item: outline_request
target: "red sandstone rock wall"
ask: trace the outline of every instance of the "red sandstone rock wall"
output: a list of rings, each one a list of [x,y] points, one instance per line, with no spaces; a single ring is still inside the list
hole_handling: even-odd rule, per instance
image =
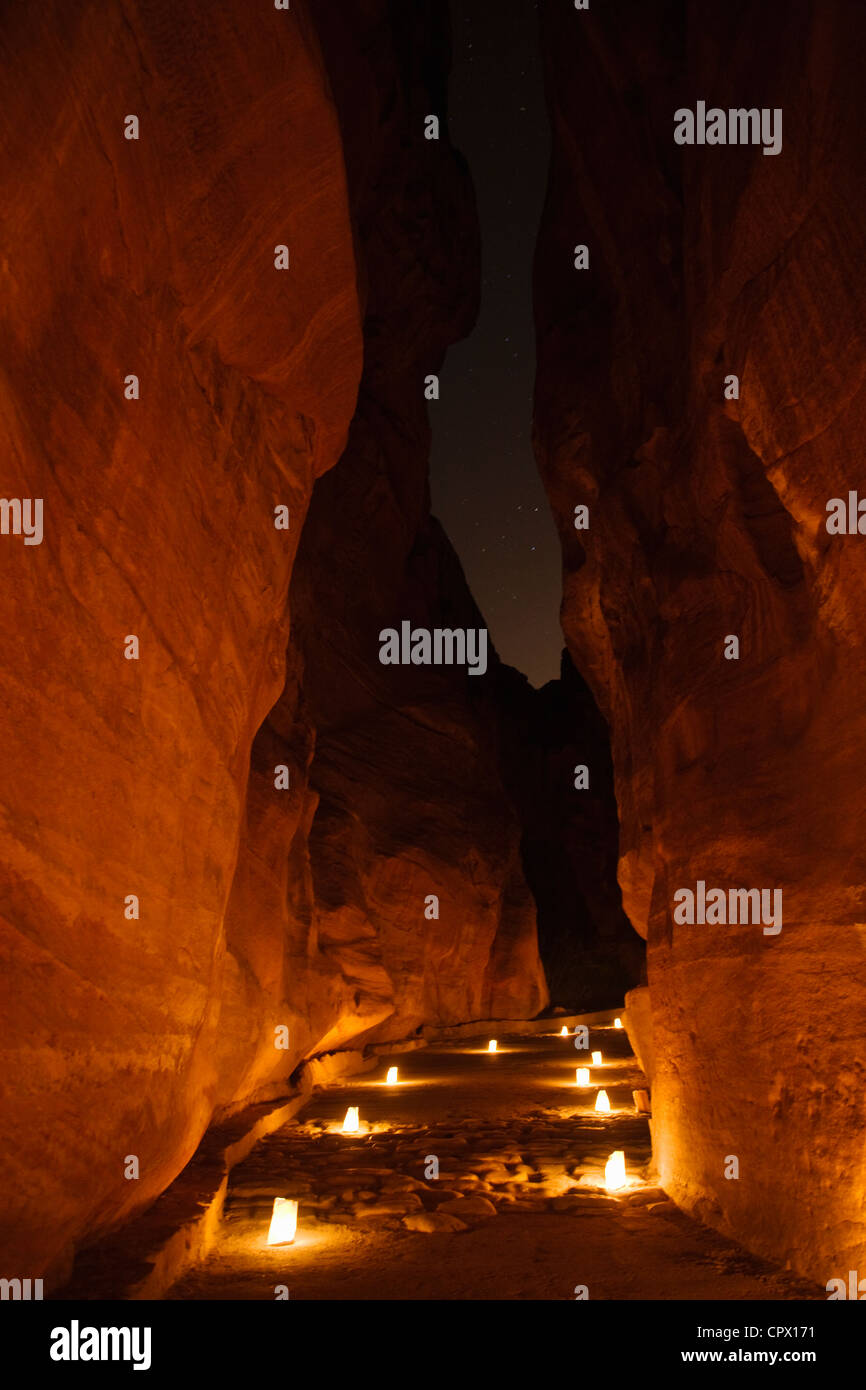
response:
[[[305,6],[252,19],[239,7],[149,2],[128,7],[48,4],[6,8],[0,40],[6,93],[2,111],[3,494],[44,498],[45,536],[41,547],[3,536],[0,595],[2,736],[3,1150],[3,1255],[15,1270],[36,1272],[82,1230],[156,1195],[191,1154],[210,1116],[217,991],[253,734],[282,688],[288,585],[293,555],[315,477],[334,463],[346,437],[361,367],[360,317],[339,127]],[[273,508],[291,506],[292,532],[275,531]],[[274,269],[274,245],[290,244],[291,271]],[[124,400],[124,377],[140,377],[140,400]],[[127,114],[140,117],[139,141],[123,138]],[[140,660],[123,658],[127,634],[140,638]],[[140,898],[139,920],[124,918],[129,893]],[[139,1159],[139,1180],[123,1177],[127,1154]]]
[[[502,783],[490,677],[470,677],[462,669],[381,666],[379,632],[408,618],[416,627],[483,627],[448,539],[429,515],[428,466],[430,428],[423,380],[439,370],[447,345],[470,329],[476,311],[479,277],[478,237],[472,189],[462,162],[449,145],[443,118],[440,141],[424,139],[424,116],[445,113],[440,79],[447,66],[446,16],[438,4],[396,8],[382,3],[360,15],[329,9],[318,20],[343,124],[366,312],[364,372],[347,448],[337,467],[318,482],[304,530],[291,587],[292,632],[286,689],[255,740],[247,825],[227,920],[229,988],[222,1027],[225,1104],[259,1093],[311,1050],[404,1037],[422,1025],[489,1017],[532,1017],[548,1000],[538,953],[534,905],[521,868],[519,825]],[[281,1021],[290,1027],[290,1056],[274,1055],[273,1030]],[[292,792],[274,792],[273,767],[290,766]],[[250,1049],[239,1053],[231,1040],[245,1026]],[[438,897],[438,917],[426,915],[428,895]]]
[[[863,321],[866,293],[862,54],[866,36],[864,9],[849,4],[631,4],[579,13],[549,0],[543,7],[543,37],[555,150],[536,272],[539,349],[536,426],[540,464],[560,523],[565,561],[564,628],[575,663],[587,674],[611,725],[621,829],[620,881],[632,923],[647,939],[657,1072],[653,1097],[656,1155],[662,1181],[674,1198],[763,1253],[788,1262],[820,1283],[866,1263],[862,1165],[866,1004],[863,814],[866,539],[826,534],[826,500],[866,486]],[[783,108],[783,150],[775,157],[750,147],[682,148],[673,144],[674,111],[702,99],[711,105]],[[673,893],[700,878],[709,886],[782,888],[784,929],[772,938],[755,926],[674,925]],[[585,501],[592,511],[589,533],[573,530],[573,507]],[[590,271],[573,270],[573,247],[590,247]],[[726,635],[740,635],[740,660],[722,659]],[[723,400],[727,374],[740,376],[740,400]],[[740,1179],[724,1180],[726,1155],[739,1156]]]
[[[130,5],[11,6],[2,20],[2,359],[3,495],[44,498],[44,544],[0,537],[2,757],[0,885],[3,1093],[0,1109],[5,1274],[59,1272],[73,1244],[155,1196],[189,1158],[213,1112],[280,1083],[301,1057],[371,1030],[391,1037],[425,1020],[535,1010],[546,998],[512,816],[460,688],[437,727],[420,688],[397,692],[377,728],[364,682],[378,644],[367,622],[429,542],[434,585],[449,548],[426,519],[426,423],[415,376],[427,332],[432,366],[474,312],[473,212],[465,174],[445,142],[430,149],[415,122],[446,51],[436,6],[396,18],[384,4],[359,7],[352,24],[331,11],[317,36],[304,0],[285,12],[234,5],[138,0]],[[364,407],[341,478],[351,501],[332,528],[322,514],[309,543],[324,565],[291,602],[306,635],[289,646],[289,578],[315,481],[340,458],[356,403],[362,363],[362,317],[375,280],[387,353],[372,350],[380,320],[368,315]],[[453,800],[477,773],[471,825],[455,825]],[[362,651],[360,667],[346,680],[337,644],[347,632]],[[444,911],[421,937],[422,893],[439,891]],[[392,741],[386,781],[370,785],[381,737]],[[274,793],[274,763],[290,764],[291,791]],[[290,506],[290,532],[273,528],[275,505]],[[290,1027],[290,1051],[275,1051],[275,1025]],[[127,374],[140,376],[140,400],[123,399]],[[274,269],[274,247],[289,245],[290,270]],[[126,635],[139,636],[140,660],[123,659]],[[344,625],[330,637],[334,603],[348,605]],[[139,140],[123,139],[126,115],[139,116]],[[140,918],[124,917],[126,895],[140,897]],[[129,1154],[140,1162],[138,1181],[123,1177]]]

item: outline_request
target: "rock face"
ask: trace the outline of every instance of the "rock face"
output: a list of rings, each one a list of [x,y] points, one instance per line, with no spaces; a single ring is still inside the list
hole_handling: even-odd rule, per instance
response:
[[[866,291],[861,73],[866,14],[852,6],[746,4],[736,12],[694,3],[579,11],[545,0],[542,28],[555,153],[536,269],[539,351],[536,429],[540,463],[561,528],[565,567],[564,622],[569,648],[610,722],[621,830],[620,879],[627,913],[648,942],[648,973],[656,1067],[652,1120],[660,1180],[668,1194],[761,1252],[823,1282],[866,1260],[861,1171],[866,997],[862,751],[866,568],[862,537],[827,535],[825,503],[863,485],[866,359],[859,341]],[[675,109],[710,105],[783,109],[783,149],[775,156],[751,146],[680,147],[673,140]],[[766,936],[761,925],[691,926],[673,921],[673,894],[702,880],[710,887],[782,889],[783,930]],[[590,530],[573,529],[574,507],[590,506]],[[574,247],[589,246],[590,271],[574,269]],[[723,657],[727,636],[739,636],[739,660]],[[739,1181],[724,1178],[728,1155],[739,1158]],[[739,398],[724,397],[729,376],[739,377]]]
[[[591,1011],[615,1004],[641,977],[646,949],[624,913],[616,880],[618,828],[607,728],[586,685],[564,651],[560,678],[535,691],[524,677],[507,666],[499,668],[496,707],[491,713],[501,731],[503,776],[517,809],[522,828],[521,849],[525,873],[536,903],[539,943],[553,1003],[575,1011]],[[583,785],[582,768],[587,770],[589,785]]]
[[[429,511],[426,375],[438,372],[447,344],[470,329],[477,307],[479,264],[474,202],[467,172],[445,139],[424,140],[424,116],[443,109],[440,90],[445,39],[439,7],[390,10],[376,5],[355,31],[333,8],[317,20],[343,124],[365,299],[364,371],[347,447],[338,465],[317,484],[299,548],[290,595],[292,630],[286,687],[255,740],[245,829],[227,922],[232,988],[226,995],[222,1051],[224,1104],[250,1098],[312,1050],[406,1037],[425,1023],[535,1015],[548,1000],[536,939],[535,908],[521,868],[519,825],[502,783],[487,677],[471,677],[460,668],[381,665],[379,632],[407,620],[423,628],[484,626],[450,545]],[[290,1058],[274,1057],[274,1026],[290,1029]],[[274,767],[290,768],[291,792],[274,792]],[[248,1050],[239,1053],[234,1041],[240,1022],[248,1029]],[[359,60],[374,46],[377,63]]]
[[[306,7],[244,23],[240,8],[192,2],[181,13],[168,2],[117,7],[48,5],[6,11],[1,41],[10,82],[3,113],[4,495],[44,499],[44,541],[37,547],[5,534],[2,545],[2,848],[4,1256],[13,1269],[39,1271],[84,1228],[120,1214],[159,1192],[191,1154],[209,1117],[225,916],[237,851],[252,737],[282,688],[291,560],[315,478],[335,462],[346,438],[362,366],[361,321],[339,125]],[[274,246],[291,245],[291,271],[275,270]],[[291,507],[292,531],[275,530],[274,507]],[[124,139],[126,115],[139,116],[139,140]],[[127,375],[139,376],[140,399],[124,399]],[[139,640],[139,659],[124,659],[129,634]],[[139,1180],[124,1176],[130,1154],[139,1159]]]
[[[472,677],[378,666],[381,614],[418,618],[474,609],[446,540],[428,516],[423,378],[471,319],[476,291],[472,202],[465,171],[446,143],[423,140],[423,115],[442,110],[447,47],[438,6],[359,5],[351,23],[330,13],[315,28],[303,0],[284,10],[144,0],[119,7],[45,5],[7,11],[0,36],[9,81],[3,115],[4,495],[44,499],[44,543],[3,534],[2,551],[2,920],[4,1274],[59,1274],[73,1245],[152,1199],[188,1160],[211,1116],[282,1083],[301,1057],[361,1036],[401,1036],[423,1021],[537,1011],[547,999],[515,818],[503,791],[494,736],[475,716]],[[440,920],[424,920],[425,895],[440,896]],[[277,791],[274,767],[285,764],[291,786]],[[289,507],[290,530],[275,528],[278,506]],[[275,268],[277,246],[289,248],[289,270]],[[289,1027],[288,1049],[274,1047],[279,1026]]]

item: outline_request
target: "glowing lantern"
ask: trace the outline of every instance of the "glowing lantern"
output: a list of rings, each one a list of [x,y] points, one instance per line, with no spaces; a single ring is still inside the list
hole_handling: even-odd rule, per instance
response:
[[[624,1151],[615,1151],[608,1160],[605,1167],[605,1186],[608,1191],[616,1191],[626,1185],[626,1175],[624,1155]]]
[[[602,1066],[602,1053],[599,1051],[594,1051],[592,1054],[592,1064],[595,1066]]]
[[[279,1198],[275,1198],[267,1240],[268,1245],[291,1244],[294,1240],[297,1226],[298,1202],[294,1200]]]
[[[398,1068],[395,1066],[389,1068],[387,1072],[386,1083],[388,1085],[396,1085],[398,1081]]]
[[[598,1091],[595,1104],[595,1108],[596,1112],[609,1113],[611,1109],[609,1100],[606,1091],[602,1089]]]
[[[560,1036],[568,1036],[568,1029],[566,1025],[563,1025],[560,1031]]]
[[[588,1067],[581,1067],[576,1069],[576,1086],[587,1087],[590,1083],[590,1071]]]
[[[495,1053],[497,1050],[497,1039],[491,1039],[488,1043],[488,1049],[487,1049],[489,1053]]]
[[[342,1129],[342,1133],[355,1133],[359,1132],[360,1127],[358,1107],[348,1107]]]
[[[620,1029],[623,1027],[622,1020],[619,1016],[614,1019],[614,1028]]]

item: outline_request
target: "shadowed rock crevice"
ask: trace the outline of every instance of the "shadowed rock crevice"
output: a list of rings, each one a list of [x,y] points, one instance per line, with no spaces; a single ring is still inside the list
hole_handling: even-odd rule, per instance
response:
[[[640,981],[645,948],[623,912],[617,880],[618,825],[607,729],[589,690],[564,651],[560,678],[535,691],[521,675],[506,667],[499,671],[501,744],[504,780],[520,816],[522,865],[537,908],[539,944],[553,1003],[574,1011],[604,1008]],[[590,785],[575,787],[578,769],[586,769]]]

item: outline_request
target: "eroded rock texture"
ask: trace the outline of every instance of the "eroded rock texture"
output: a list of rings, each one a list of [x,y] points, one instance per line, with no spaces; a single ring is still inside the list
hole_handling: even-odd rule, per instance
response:
[[[287,588],[294,550],[315,477],[335,462],[346,438],[361,368],[361,327],[340,132],[317,41],[304,6],[262,16],[194,0],[190,5],[30,5],[6,9],[2,27],[3,103],[3,494],[44,498],[45,536],[41,547],[2,537],[2,853],[4,1256],[14,1270],[35,1272],[82,1230],[154,1196],[191,1154],[209,1117],[226,905],[232,881],[253,735],[283,686]],[[290,505],[294,530],[275,530],[274,506]],[[276,243],[291,247],[291,272],[274,270]],[[140,139],[124,139],[126,115],[139,116]],[[140,378],[140,400],[124,399],[124,379]],[[128,634],[139,637],[140,659],[123,658]],[[139,1159],[139,1180],[123,1177],[127,1154]],[[124,916],[130,893],[141,902],[138,921]]]
[[[862,55],[866,29],[863,7],[840,4],[626,4],[580,12],[548,0],[541,9],[555,156],[536,269],[539,352],[536,425],[540,462],[561,527],[566,572],[564,619],[569,648],[610,722],[622,837],[619,875],[627,912],[647,941],[656,1071],[653,1099],[656,1158],[666,1191],[752,1247],[824,1282],[866,1260],[862,1173],[866,1007],[862,750],[866,567],[863,537],[829,537],[824,526],[826,501],[864,485],[865,357],[860,336],[866,290]],[[673,111],[700,101],[719,106],[783,108],[783,150],[775,157],[753,147],[677,147]],[[709,886],[783,889],[784,925],[777,937],[756,926],[674,926],[672,894],[700,879]],[[590,531],[573,530],[574,506],[590,504]],[[574,246],[589,245],[590,271],[573,269]],[[722,659],[727,634],[740,636],[740,660]],[[740,399],[724,400],[724,378],[739,376]],[[726,1155],[739,1156],[739,1180],[725,1180]]]
[[[438,372],[447,344],[470,329],[476,310],[479,264],[474,202],[467,174],[446,140],[423,139],[425,115],[444,111],[441,6],[394,7],[382,4],[362,21],[331,9],[318,21],[342,117],[366,303],[364,372],[347,448],[337,467],[317,483],[291,585],[292,638],[286,689],[255,740],[246,833],[227,922],[232,972],[256,1008],[239,1005],[251,1031],[246,1074],[229,1089],[234,1101],[275,1073],[273,1024],[290,1023],[294,1058],[316,1048],[405,1037],[424,1023],[535,1015],[548,999],[536,941],[535,908],[521,868],[519,827],[501,779],[490,676],[470,677],[464,668],[382,666],[378,633],[405,620],[422,628],[483,626],[451,546],[429,513],[426,375]],[[274,765],[291,767],[292,793],[274,793]],[[228,1069],[240,1061],[228,1026],[222,1030]]]
[[[472,316],[475,288],[473,207],[464,171],[446,144],[423,141],[423,114],[440,109],[447,48],[438,6],[358,5],[354,26],[330,13],[318,35],[303,0],[284,10],[145,0],[120,6],[46,4],[7,8],[0,34],[4,74],[2,231],[4,495],[45,499],[44,544],[2,536],[2,929],[4,1274],[59,1272],[72,1245],[156,1196],[189,1158],[212,1114],[282,1082],[303,1055],[367,1034],[401,1035],[423,1020],[536,1010],[546,999],[514,819],[462,677],[386,683],[376,661],[380,612],[406,605],[415,617],[471,603],[445,540],[427,517],[423,375]],[[366,367],[347,456],[304,531],[313,485],[341,457],[358,396],[366,315]],[[290,574],[301,534],[307,556],[288,604]],[[423,922],[423,895],[440,894],[440,922]],[[291,789],[275,791],[275,764],[289,764]],[[274,529],[274,507],[290,506],[291,530]],[[274,1026],[289,1025],[290,1049],[274,1049]],[[124,378],[140,376],[140,400],[124,399]],[[274,246],[289,247],[290,270],[275,270]],[[380,738],[389,741],[383,775],[373,778]],[[123,139],[126,115],[139,116],[139,140]],[[123,658],[127,635],[139,637],[139,660]],[[139,897],[139,918],[124,915],[129,894]],[[287,652],[291,606],[299,624]]]

